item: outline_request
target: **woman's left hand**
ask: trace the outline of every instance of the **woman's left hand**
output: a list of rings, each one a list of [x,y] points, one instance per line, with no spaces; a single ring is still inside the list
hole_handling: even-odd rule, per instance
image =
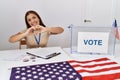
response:
[[[44,27],[40,25],[37,25],[36,27],[36,31],[37,30],[41,32],[39,33],[48,32],[48,28]]]

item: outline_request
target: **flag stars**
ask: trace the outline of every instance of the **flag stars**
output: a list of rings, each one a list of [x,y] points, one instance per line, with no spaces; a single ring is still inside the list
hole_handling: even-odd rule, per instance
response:
[[[40,77],[40,80],[44,80],[44,77]]]
[[[67,69],[69,66],[70,65],[66,65]]]
[[[50,77],[54,78],[57,76],[53,75]]]
[[[17,79],[19,79],[21,77],[17,75],[17,76],[14,77]]]
[[[50,66],[49,68],[48,66],[47,70],[51,70]]]
[[[67,71],[64,73],[68,74],[71,72]]]
[[[21,80],[26,80],[26,77],[22,77]]]
[[[27,80],[34,80],[30,78],[30,79]]]
[[[35,70],[34,66],[32,69],[33,70]]]
[[[74,71],[72,69],[68,69],[70,71]]]
[[[64,70],[60,70],[58,71],[62,73],[63,71]]]
[[[49,77],[49,74],[45,74],[45,77]]]
[[[53,74],[52,70],[51,72],[50,70],[49,74]]]
[[[50,65],[47,64],[44,66],[48,67]]]
[[[63,68],[63,70],[66,70],[66,68]]]
[[[53,69],[53,71],[57,71],[57,69]]]
[[[67,76],[65,75],[67,74],[62,74],[63,77]]]
[[[31,77],[33,75],[29,74],[28,73],[27,77]]]
[[[63,62],[63,64],[66,64],[66,62]]]
[[[27,73],[30,73],[31,71],[32,70],[27,70]]]
[[[59,65],[62,67],[63,65],[64,64]]]
[[[59,80],[63,80],[63,78],[62,77],[58,77]]]
[[[41,71],[41,69],[37,69],[37,71]]]
[[[17,69],[16,67],[16,70],[20,70],[19,66]]]
[[[57,63],[53,64],[57,66],[58,64]]]
[[[56,66],[52,65],[51,68],[52,66],[52,68]]]
[[[36,75],[32,78],[37,79],[39,77]]]
[[[27,73],[24,72],[22,73],[21,74],[21,75],[25,75]]]
[[[69,77],[70,79],[74,78],[74,76],[70,75]]]
[[[40,68],[45,69],[44,65],[43,67]]]
[[[42,75],[44,73],[41,72],[37,75]]]
[[[41,66],[37,65],[36,68],[37,66],[37,68]]]
[[[61,73],[57,72],[54,74],[58,75]]]
[[[24,68],[20,69],[23,71],[26,69]]]
[[[20,73],[20,71],[16,71],[16,73]]]
[[[38,72],[34,71],[31,73],[35,74]]]
[[[76,73],[72,73],[72,75],[78,75]]]
[[[57,68],[58,69],[60,69],[59,65]]]
[[[53,80],[51,78],[47,78],[46,80]]]
[[[80,80],[78,77],[74,80]]]
[[[44,69],[43,72],[47,72],[48,71]]]
[[[40,65],[35,65],[31,66],[27,67],[29,66],[24,67],[20,67],[19,66],[18,71],[17,70],[16,72],[17,68],[12,68],[15,70],[12,70],[13,72],[12,76],[13,74],[14,76],[9,80],[68,80],[75,79],[77,80],[76,78],[80,75],[77,73],[76,72],[69,64],[68,62],[57,62],[59,63],[55,63]],[[80,80],[80,78],[78,79],[79,80]]]

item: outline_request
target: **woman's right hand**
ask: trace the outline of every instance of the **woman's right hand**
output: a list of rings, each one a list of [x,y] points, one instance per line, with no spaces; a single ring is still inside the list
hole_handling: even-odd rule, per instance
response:
[[[36,26],[31,26],[33,27],[28,28],[25,33],[26,36],[28,36],[32,34],[40,33],[40,29],[41,31],[40,27]]]
[[[28,28],[25,33],[26,36],[28,36],[34,33],[34,27],[30,27],[32,28]]]

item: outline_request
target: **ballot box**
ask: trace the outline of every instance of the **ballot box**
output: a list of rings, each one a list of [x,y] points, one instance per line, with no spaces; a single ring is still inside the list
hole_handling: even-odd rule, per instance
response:
[[[101,55],[114,55],[115,53],[115,45],[116,41],[115,36],[115,30],[110,26],[106,27],[102,26],[81,26],[69,25],[68,27],[70,30],[70,52],[72,53],[83,54],[98,55],[98,54]]]

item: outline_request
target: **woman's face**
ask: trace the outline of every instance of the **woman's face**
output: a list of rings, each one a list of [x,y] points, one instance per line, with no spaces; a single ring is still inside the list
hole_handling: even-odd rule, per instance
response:
[[[31,15],[30,13],[27,17],[27,21],[30,26],[34,26],[39,25],[39,19],[36,15],[31,13]]]

